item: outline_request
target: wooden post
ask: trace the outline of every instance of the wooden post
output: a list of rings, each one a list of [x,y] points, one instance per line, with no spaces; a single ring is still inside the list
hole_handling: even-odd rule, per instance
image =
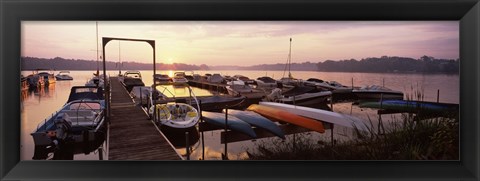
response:
[[[331,144],[333,148],[334,145],[334,135],[333,130],[334,132],[334,124],[332,123],[330,123],[331,131],[331,136],[330,134],[331,138]]]
[[[202,160],[205,160],[205,151],[204,136],[204,132],[202,129],[201,133],[202,149]],[[200,116],[200,117],[201,122],[205,122],[203,120],[202,111],[201,104],[201,100],[199,100]]]
[[[99,160],[103,160],[103,149],[101,145],[98,149],[99,156]]]
[[[225,143],[224,146],[224,150],[225,158],[228,159],[227,145],[228,145],[227,137],[228,121],[228,108],[226,108],[225,111],[225,134],[224,139]]]
[[[186,147],[186,154],[187,160],[190,160],[190,156],[189,141],[189,132],[187,132],[189,131],[185,132],[186,145],[185,149]]]
[[[439,103],[439,89],[437,89],[437,103]]]

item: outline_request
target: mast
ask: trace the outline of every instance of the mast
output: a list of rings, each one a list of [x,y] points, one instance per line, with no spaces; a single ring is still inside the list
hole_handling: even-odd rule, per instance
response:
[[[120,47],[121,43],[120,45],[121,41],[119,41],[119,77],[121,74],[122,63],[121,60],[121,56],[120,51],[121,53]]]
[[[292,78],[290,70],[291,70],[291,50],[292,38],[290,38],[290,45],[289,52],[288,65],[289,75],[288,73],[289,78]]]
[[[97,68],[96,75],[99,76],[99,62],[98,47],[98,21],[96,21],[96,50],[97,48],[96,52],[97,66]]]

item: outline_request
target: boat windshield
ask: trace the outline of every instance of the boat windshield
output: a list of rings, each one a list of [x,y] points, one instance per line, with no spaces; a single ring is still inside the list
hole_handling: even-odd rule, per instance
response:
[[[79,110],[80,108],[80,110],[84,109],[83,110],[87,109],[94,110],[100,110],[101,108],[101,107],[100,103],[90,102],[77,102],[79,103],[74,103],[70,104],[69,108],[67,109],[72,110]]]

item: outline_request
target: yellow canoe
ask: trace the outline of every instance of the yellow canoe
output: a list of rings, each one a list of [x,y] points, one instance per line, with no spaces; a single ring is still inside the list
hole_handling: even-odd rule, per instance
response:
[[[284,111],[280,109],[261,105],[253,104],[246,109],[252,111],[253,111],[258,113],[270,119],[289,123],[302,127],[321,133],[324,133],[325,131],[324,127],[322,122],[314,119],[304,117],[288,112]]]

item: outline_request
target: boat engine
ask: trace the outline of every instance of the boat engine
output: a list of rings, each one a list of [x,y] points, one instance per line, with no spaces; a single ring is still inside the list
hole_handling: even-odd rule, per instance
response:
[[[270,94],[266,96],[266,99],[269,101],[274,101],[281,98],[282,96],[282,89],[278,88],[275,88],[275,90],[274,88]]]

